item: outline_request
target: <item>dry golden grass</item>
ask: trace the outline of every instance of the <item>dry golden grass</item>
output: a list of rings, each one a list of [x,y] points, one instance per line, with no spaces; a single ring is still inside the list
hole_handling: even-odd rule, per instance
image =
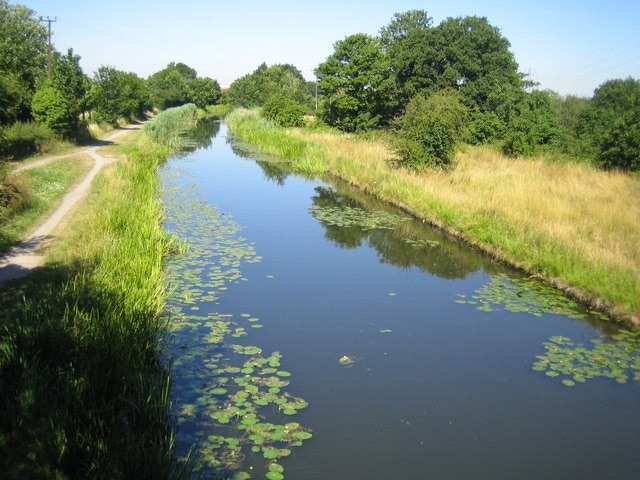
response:
[[[456,155],[455,168],[448,170],[429,170],[418,172],[393,168],[390,164],[392,153],[385,143],[342,134],[293,130],[292,133],[322,146],[326,154],[324,161],[328,172],[336,175],[437,224],[453,228],[471,241],[486,247],[501,258],[576,292],[583,299],[591,297],[594,305],[606,304],[614,306],[605,308],[611,313],[640,311],[640,178],[618,172],[604,172],[584,163],[552,162],[543,158],[508,159],[489,147],[467,147]]]

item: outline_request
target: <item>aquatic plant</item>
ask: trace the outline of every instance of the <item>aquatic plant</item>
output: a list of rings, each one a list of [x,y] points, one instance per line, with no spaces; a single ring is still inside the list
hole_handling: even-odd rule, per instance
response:
[[[544,343],[546,353],[538,356],[532,367],[536,371],[544,372],[547,376],[560,379],[565,386],[573,386],[577,383],[583,383],[589,379],[599,377],[612,379],[623,384],[631,380],[640,381],[640,331],[621,330],[608,339],[601,338],[592,340],[592,348],[576,343],[571,339],[563,336],[554,336]]]
[[[455,303],[475,305],[478,310],[490,312],[502,309],[516,313],[528,313],[535,316],[541,316],[547,314],[565,315],[574,318],[586,318],[589,313],[607,321],[607,317],[597,312],[587,312],[579,308],[579,304],[565,295],[560,291],[533,278],[525,277],[510,277],[504,274],[499,274],[491,277],[488,283],[479,288],[470,298],[460,293],[456,298]]]
[[[342,227],[358,227],[364,230],[385,229],[394,229],[399,222],[408,220],[408,217],[404,217],[384,211],[372,211],[361,208],[348,206],[332,206],[312,205],[308,209],[315,219],[326,225]]]
[[[284,468],[278,461],[313,435],[309,430],[298,423],[284,420],[307,407],[307,402],[287,391],[292,373],[282,368],[280,352],[265,353],[259,346],[242,343],[251,330],[262,326],[259,318],[251,313],[245,312],[235,315],[216,311],[219,297],[230,285],[248,280],[242,276],[241,265],[261,261],[253,245],[240,235],[241,227],[228,215],[223,215],[215,208],[199,199],[199,193],[195,187],[181,183],[181,176],[165,171],[165,207],[167,211],[166,229],[187,245],[184,252],[171,258],[165,265],[172,292],[168,302],[169,310],[171,343],[169,353],[175,380],[173,386],[174,414],[179,428],[177,442],[182,454],[189,456],[194,471],[237,480],[250,477],[247,457],[263,457],[265,477],[272,480],[284,478]]]

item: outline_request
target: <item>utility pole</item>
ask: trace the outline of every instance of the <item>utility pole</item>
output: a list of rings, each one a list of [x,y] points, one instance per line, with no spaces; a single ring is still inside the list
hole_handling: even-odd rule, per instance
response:
[[[52,38],[51,23],[56,22],[57,18],[52,19],[49,17],[44,18],[40,16],[40,22],[48,22],[48,53],[47,70],[48,78],[51,79],[51,75],[52,53]]]

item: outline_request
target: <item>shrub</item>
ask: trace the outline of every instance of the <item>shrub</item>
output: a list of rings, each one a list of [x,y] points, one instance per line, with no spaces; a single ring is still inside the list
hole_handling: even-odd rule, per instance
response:
[[[0,222],[2,222],[13,213],[19,211],[28,206],[32,198],[29,186],[25,179],[20,174],[16,175],[8,176],[10,169],[8,164],[0,162]]]
[[[5,140],[3,149],[0,153],[3,159],[10,160],[21,159],[42,151],[47,143],[55,139],[54,133],[47,126],[32,122],[16,122],[4,131]]]
[[[48,82],[35,93],[32,100],[32,115],[36,121],[45,125],[55,132],[64,136],[68,136],[74,129],[77,122],[74,115],[71,111],[68,102],[62,92]]]
[[[449,164],[453,157],[455,144],[461,139],[468,116],[468,109],[462,103],[460,95],[456,91],[445,90],[434,94],[427,98],[418,95],[409,102],[403,115],[396,121],[397,135],[394,146],[399,159],[398,164],[414,168],[425,166],[444,166]]]
[[[304,116],[306,113],[306,108],[301,104],[295,101],[282,96],[275,95],[269,98],[262,109],[262,115],[275,122],[279,125],[285,127],[300,127],[304,126]]]
[[[634,171],[640,170],[640,109],[636,109],[628,112],[619,120],[614,125],[604,138],[597,159],[600,166],[606,169],[618,168],[623,170]]]

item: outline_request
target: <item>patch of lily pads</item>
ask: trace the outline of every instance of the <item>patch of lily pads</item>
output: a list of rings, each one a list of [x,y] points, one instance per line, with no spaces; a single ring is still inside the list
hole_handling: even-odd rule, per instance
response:
[[[570,387],[593,378],[608,378],[622,384],[632,381],[640,381],[640,332],[625,330],[621,330],[615,335],[606,339],[594,339],[591,346],[576,344],[572,339],[562,336],[554,336],[544,343],[545,354],[537,356],[537,361],[532,365],[533,370],[545,373],[548,377],[560,379],[563,384]]]
[[[314,218],[325,225],[349,228],[350,227],[357,227],[366,231],[380,229],[394,229],[401,222],[408,220],[408,218],[380,210],[367,210],[360,207],[312,205],[308,209]]]
[[[282,368],[280,352],[266,353],[258,346],[242,342],[252,329],[262,327],[259,317],[249,313],[234,315],[215,311],[220,295],[232,284],[247,280],[241,273],[241,265],[261,261],[253,245],[239,235],[240,227],[227,215],[199,200],[196,189],[183,185],[180,172],[167,170],[164,177],[166,220],[166,229],[185,245],[184,251],[171,257],[165,267],[170,286],[167,312],[170,340],[166,349],[172,366],[173,385],[172,389],[173,411],[178,428],[176,438],[180,454],[189,459],[189,466],[194,472],[209,478],[241,480],[251,478],[257,471],[247,464],[247,459],[262,458],[262,469],[267,480],[284,479],[284,466],[279,462],[312,436],[311,430],[289,419],[308,406],[307,401],[288,392],[292,373]]]
[[[477,290],[471,297],[460,294],[455,298],[455,303],[475,305],[479,311],[492,312],[500,310],[505,310],[515,313],[526,313],[536,316],[541,316],[545,314],[551,314],[562,315],[578,319],[585,318],[589,315],[595,315],[606,321],[609,318],[597,312],[589,312],[581,311],[579,304],[565,295],[560,291],[533,278],[523,277],[510,277],[504,274],[499,274],[491,277],[490,281]]]

